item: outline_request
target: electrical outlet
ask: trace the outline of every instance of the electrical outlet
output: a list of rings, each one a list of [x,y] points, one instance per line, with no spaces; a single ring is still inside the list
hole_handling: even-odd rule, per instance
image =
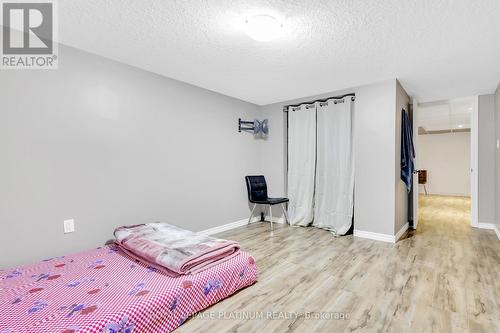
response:
[[[74,219],[63,220],[64,232],[65,234],[74,232],[75,230]]]

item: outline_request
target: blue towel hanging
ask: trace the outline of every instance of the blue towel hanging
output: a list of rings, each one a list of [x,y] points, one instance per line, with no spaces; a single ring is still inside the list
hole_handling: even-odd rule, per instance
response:
[[[413,141],[412,129],[408,114],[403,108],[402,111],[402,115],[401,138],[401,179],[405,184],[409,193],[412,187],[413,179],[413,173],[415,169],[414,164],[415,152],[414,148]]]

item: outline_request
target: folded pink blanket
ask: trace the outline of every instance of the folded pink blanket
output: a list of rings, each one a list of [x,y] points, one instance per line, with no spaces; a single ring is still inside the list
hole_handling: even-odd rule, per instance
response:
[[[177,227],[166,223],[148,223],[146,224],[119,227],[114,231],[115,241],[125,252],[137,259],[162,270],[171,276],[175,277],[184,274],[192,274],[208,268],[223,261],[227,260],[238,254],[240,247],[237,242],[210,237],[186,230]]]

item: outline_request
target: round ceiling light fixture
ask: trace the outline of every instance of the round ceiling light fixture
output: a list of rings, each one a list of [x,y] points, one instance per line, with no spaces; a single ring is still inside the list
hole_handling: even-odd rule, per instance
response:
[[[267,42],[272,40],[276,38],[281,34],[283,25],[274,17],[270,15],[265,15],[261,14],[259,15],[255,15],[247,19],[245,23],[245,31],[248,36],[257,41],[262,42]]]

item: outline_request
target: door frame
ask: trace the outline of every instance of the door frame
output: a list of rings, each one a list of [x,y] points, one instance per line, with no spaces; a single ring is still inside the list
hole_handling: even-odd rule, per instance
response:
[[[478,168],[479,164],[478,160],[479,144],[479,123],[478,119],[479,113],[479,95],[472,96],[474,101],[471,113],[471,131],[470,154],[470,186],[471,208],[471,227],[482,228],[478,218],[479,211],[478,206],[479,190],[478,186],[479,182]],[[418,101],[414,98],[412,102],[413,104],[413,128],[417,130],[414,134],[414,144],[416,156],[415,161],[415,168],[417,171],[420,167],[418,157],[419,157],[418,146]],[[413,178],[415,184],[417,184],[416,191],[413,196],[413,205],[414,229],[416,229],[418,224],[418,201],[420,189],[417,176]]]
[[[419,163],[418,159],[419,155],[418,144],[418,102],[416,98],[412,98],[412,128],[414,151],[415,151],[414,168],[415,170],[419,170]],[[420,190],[418,173],[414,172],[413,176],[412,203],[412,214],[413,220],[412,227],[415,231],[418,226],[419,197]]]
[[[478,204],[479,190],[478,186],[479,182],[479,178],[478,174],[479,168],[478,154],[479,148],[479,123],[478,119],[479,115],[479,96],[475,95],[474,98],[473,108],[471,114],[471,143],[470,147],[471,161],[470,166],[471,172],[470,176],[471,196],[471,227],[480,227],[478,217],[479,213]]]

